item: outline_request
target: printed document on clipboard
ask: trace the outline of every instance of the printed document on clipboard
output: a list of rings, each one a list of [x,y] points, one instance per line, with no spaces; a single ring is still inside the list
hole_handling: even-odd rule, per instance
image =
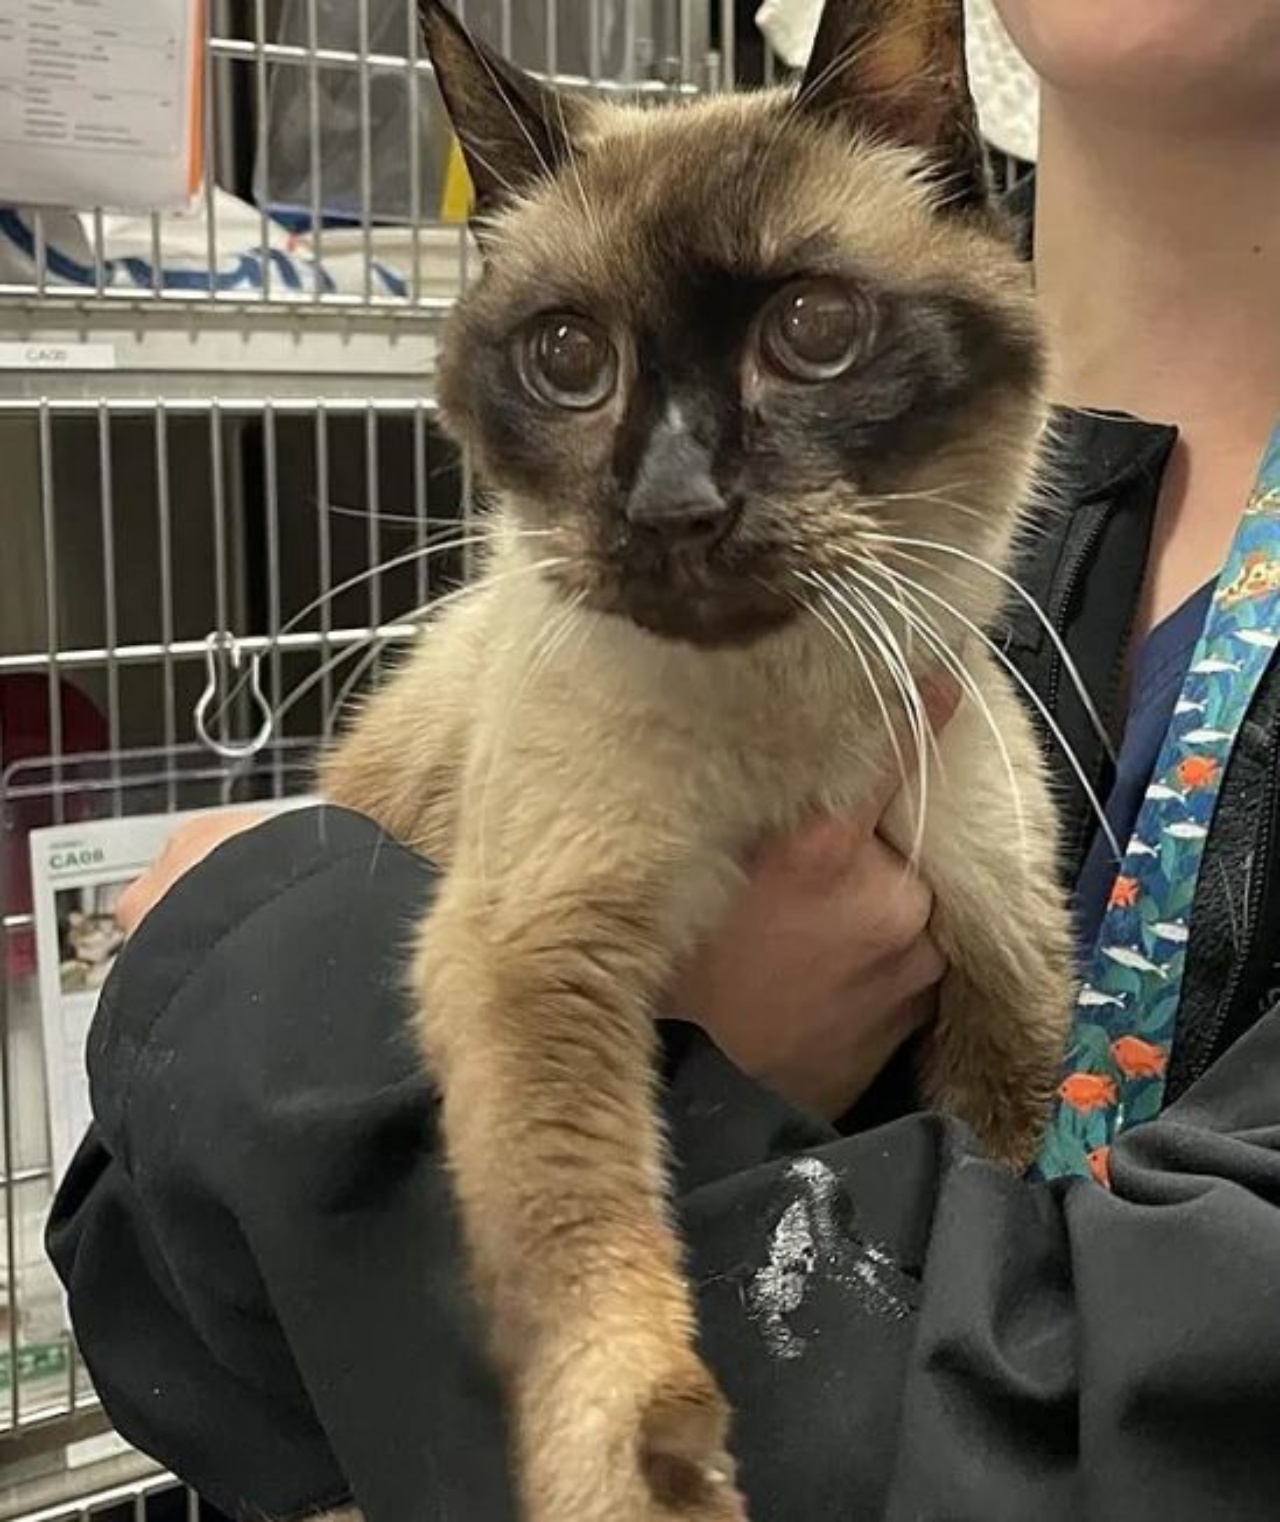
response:
[[[0,202],[86,210],[96,207],[137,212],[179,210],[188,205],[203,176],[203,82],[205,0],[0,0]]]
[[[92,1118],[84,1048],[100,995],[125,939],[115,919],[115,908],[125,889],[157,859],[174,830],[185,821],[218,809],[201,809],[177,813],[144,815],[35,829],[29,835],[43,1043],[53,1177],[56,1184],[64,1174]],[[272,813],[315,805],[316,798],[302,797],[273,802],[257,801],[251,806]]]

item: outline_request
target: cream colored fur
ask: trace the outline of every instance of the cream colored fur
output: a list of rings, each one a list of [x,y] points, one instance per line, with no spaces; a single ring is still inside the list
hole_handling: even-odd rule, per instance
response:
[[[429,630],[414,657],[373,698],[323,771],[326,796],[370,815],[446,870],[415,961],[414,989],[423,1053],[442,1094],[442,1125],[475,1285],[513,1405],[518,1480],[527,1522],[741,1522],[725,1401],[696,1353],[695,1310],[669,1205],[654,1069],[654,1024],[677,965],[722,916],[752,845],[815,814],[855,811],[892,757],[881,707],[836,618],[806,612],[745,648],[707,648],[663,639],[588,605],[612,574],[592,494],[611,469],[622,397],[567,429],[559,469],[571,502],[498,494],[487,574]],[[487,272],[456,313],[441,368],[445,418],[492,485],[507,478],[472,381],[470,335],[489,345],[552,273],[584,292],[622,293],[637,311],[654,295],[632,231],[641,224],[657,239],[669,210],[717,268],[764,267],[809,232],[856,253],[861,269],[925,301],[942,291],[996,309],[1009,331],[1036,332],[1025,273],[989,226],[939,213],[916,153],[867,144],[761,97],[649,113],[593,111],[582,158],[490,218]],[[927,1098],[970,1122],[995,1159],[1021,1166],[1033,1155],[1058,1067],[1070,1003],[1068,923],[1055,881],[1055,831],[1038,746],[1019,698],[973,631],[926,596],[923,614],[988,706],[967,698],[931,759],[920,867],[936,892],[935,934],[950,964],[922,1073]],[[843,482],[775,509],[805,568],[836,576],[874,563],[877,530],[909,536],[923,522],[948,544],[1002,568],[1032,490],[1045,406],[1037,386],[995,379],[977,385],[964,422],[932,449],[903,449],[893,493],[878,500]],[[895,86],[939,102],[957,77],[959,5],[922,0],[877,0],[889,46],[874,61],[873,101]],[[911,552],[891,563],[983,627],[1005,589],[962,557]],[[722,181],[723,147],[755,131],[764,146],[732,219],[699,218],[699,189]],[[464,107],[489,87],[436,7],[428,6],[437,52]],[[915,60],[939,15],[953,53],[923,91]],[[885,597],[879,611],[919,675],[935,661]],[[885,826],[899,847],[913,843],[911,785]],[[560,557],[553,576],[533,567],[544,554]]]
[[[651,1021],[677,962],[722,915],[750,845],[815,813],[854,811],[891,756],[861,669],[817,621],[806,619],[746,650],[691,651],[608,616],[574,612],[538,577],[509,574],[529,553],[515,539],[495,549],[494,577],[440,621],[411,663],[371,703],[324,776],[327,796],[365,810],[449,869],[423,938],[417,973],[424,1047],[444,1092],[444,1126],[480,1291],[495,1321],[495,1349],[515,1384],[530,1516],[538,1522],[740,1516],[730,1486],[712,1487],[699,1510],[654,1509],[634,1459],[641,1422],[692,1426],[690,1458],[728,1470],[723,1406],[692,1354],[694,1315],[666,1205],[662,1135],[653,1099]],[[970,1121],[999,1158],[1028,1161],[1060,1057],[1068,999],[1065,925],[1053,891],[1054,827],[1024,710],[988,657],[968,648],[963,656],[1010,749],[1021,795],[1017,806],[977,706],[967,702],[943,735],[932,774],[920,866],[938,896],[934,931],[951,964],[927,1069],[931,1098]],[[909,794],[891,815],[891,834],[905,849],[913,833]],[[1038,912],[1009,912],[1038,898]]]

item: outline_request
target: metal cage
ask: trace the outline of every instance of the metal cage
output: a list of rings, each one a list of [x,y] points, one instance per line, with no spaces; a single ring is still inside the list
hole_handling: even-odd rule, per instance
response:
[[[41,1247],[52,1179],[30,905],[13,870],[34,824],[160,807],[300,789],[309,753],[385,652],[411,636],[422,610],[466,577],[470,532],[468,473],[436,429],[431,383],[439,325],[475,267],[465,233],[448,214],[449,141],[430,68],[420,51],[414,0],[208,0],[203,64],[204,189],[185,218],[0,205],[0,339],[30,355],[31,365],[0,368],[0,684],[22,682],[38,694],[37,742],[0,732],[0,881],[4,958],[0,987],[0,1186],[4,1205],[0,1319],[0,1518],[197,1519],[209,1510],[111,1435],[64,1327],[62,1299]],[[734,76],[736,0],[463,0],[462,15],[525,65],[572,87],[658,100],[715,87]],[[273,726],[248,778],[225,759],[258,730],[264,703]]]

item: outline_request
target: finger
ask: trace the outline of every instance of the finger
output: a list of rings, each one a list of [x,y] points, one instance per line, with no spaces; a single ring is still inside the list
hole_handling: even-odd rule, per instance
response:
[[[806,913],[831,943],[846,946],[851,955],[877,960],[896,956],[926,930],[933,914],[932,888],[889,843],[846,821],[828,819],[816,822],[785,841],[765,870],[774,870],[785,880],[772,890],[775,898],[785,894],[813,901]]]
[[[900,987],[904,998],[917,999],[935,989],[947,973],[949,965],[937,943],[930,933],[926,932],[918,936],[902,957],[899,966]]]
[[[115,908],[115,918],[127,937],[133,934],[146,916],[176,883],[224,842],[253,828],[267,817],[266,811],[246,809],[221,812],[187,821],[171,833],[152,866],[125,890]]]
[[[860,855],[866,851],[870,842],[867,832],[852,820],[825,816],[806,823],[790,835],[766,845],[758,860],[758,867],[764,871],[777,870],[819,892],[827,892],[856,867]]]
[[[960,683],[950,672],[937,672],[921,680],[918,687],[929,726],[935,736],[940,735],[954,716],[960,704],[963,693]]]
[[[849,954],[864,965],[894,963],[928,933],[934,910],[934,896],[930,886],[892,848],[875,838],[861,853],[856,871],[846,878],[844,888],[837,886],[827,902],[832,941],[848,946]]]
[[[153,869],[133,881],[122,893],[115,906],[115,919],[127,938],[135,932],[155,898],[154,879],[155,873]]]

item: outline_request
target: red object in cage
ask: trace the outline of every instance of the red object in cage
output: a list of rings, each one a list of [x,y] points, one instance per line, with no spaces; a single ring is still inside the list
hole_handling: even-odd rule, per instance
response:
[[[5,798],[3,781],[15,764],[46,759],[54,753],[49,682],[44,675],[0,674],[0,802],[3,806],[4,868],[2,903],[4,914],[31,914],[32,894],[28,839],[32,830],[55,823],[52,797]],[[61,720],[60,753],[63,757],[105,751],[109,742],[107,719],[90,699],[72,684],[59,680],[58,691]],[[34,932],[26,928],[8,939],[7,975],[13,979],[34,975],[36,965]],[[64,796],[62,818],[71,820],[80,814],[85,806],[72,792]]]

